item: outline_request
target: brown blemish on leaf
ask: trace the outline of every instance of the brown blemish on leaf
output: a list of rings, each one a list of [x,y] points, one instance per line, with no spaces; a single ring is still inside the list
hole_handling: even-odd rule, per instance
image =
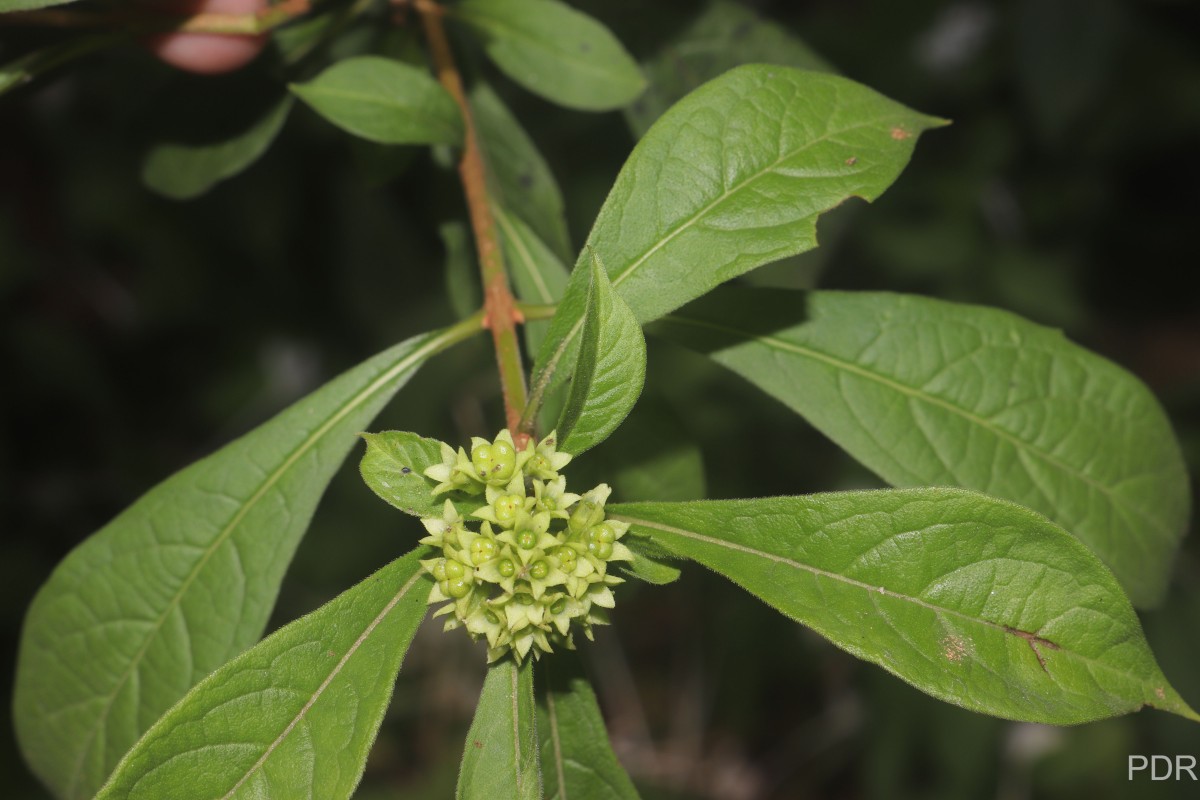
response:
[[[1161,687],[1156,687],[1154,691],[1159,700],[1165,700],[1165,690]]]
[[[1044,657],[1039,648],[1044,647],[1053,650],[1058,650],[1061,648],[1056,643],[1030,632],[1024,631],[1008,626],[1004,626],[1005,631],[1024,639],[1030,647],[1043,671],[1049,674]]]
[[[856,156],[852,156],[847,158],[844,163],[849,166],[854,166],[858,160]]]
[[[967,653],[967,648],[964,640],[961,636],[953,635],[948,635],[940,641],[943,656],[949,661],[953,663],[959,663],[964,659]]]
[[[473,744],[476,749],[483,749],[484,746],[482,742],[478,740],[474,740]]]
[[[901,126],[894,126],[890,132],[891,137],[893,140],[900,141],[911,138],[912,134]]]

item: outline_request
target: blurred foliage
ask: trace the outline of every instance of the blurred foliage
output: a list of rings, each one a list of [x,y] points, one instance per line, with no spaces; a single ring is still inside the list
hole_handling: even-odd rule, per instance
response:
[[[140,184],[146,114],[168,98],[212,88],[128,47],[104,51],[0,99],[0,514],[0,674],[10,686],[19,625],[32,594],[66,552],[149,487],[371,353],[456,317],[445,288],[446,225],[466,218],[446,154],[355,146],[305,108],[296,108],[269,152],[246,171],[187,204],[158,197]],[[772,55],[812,52],[841,72],[915,108],[956,121],[922,142],[908,171],[872,208],[850,204],[822,224],[822,249],[743,279],[777,285],[901,290],[1001,306],[1057,327],[1144,378],[1167,404],[1194,470],[1200,465],[1200,306],[1194,293],[1196,186],[1200,179],[1200,10],[1183,0],[909,0],[764,0],[744,4],[769,22]],[[584,649],[619,753],[647,798],[1130,798],[1195,796],[1195,783],[1126,781],[1127,754],[1200,754],[1200,728],[1156,711],[1072,729],[1014,725],[941,704],[824,643],[717,578],[693,567],[671,587],[631,586],[610,628]],[[697,356],[651,340],[647,395],[622,433],[585,458],[604,464],[624,442],[635,453],[625,490],[736,497],[879,485],[785,408]],[[448,796],[483,673],[482,651],[425,629],[412,649],[360,795],[365,798]],[[308,611],[411,545],[420,528],[371,496],[350,462],[330,488],[284,586],[273,625]],[[478,63],[544,154],[563,191],[572,242],[581,242],[634,139],[623,115],[568,112],[527,94]],[[452,351],[420,371],[376,424],[455,441],[493,429],[501,411],[489,353],[482,339]],[[659,82],[708,62],[686,54],[701,2],[589,0],[575,4],[604,21]],[[1166,674],[1192,703],[1200,699],[1200,546],[1191,532],[1167,604],[1142,618]],[[411,39],[349,24],[330,47],[335,55],[411,52]],[[44,797],[23,767],[6,724],[0,734],[0,773],[7,797]],[[51,35],[0,27],[0,60],[11,61]],[[678,477],[656,491],[651,479],[663,469]]]

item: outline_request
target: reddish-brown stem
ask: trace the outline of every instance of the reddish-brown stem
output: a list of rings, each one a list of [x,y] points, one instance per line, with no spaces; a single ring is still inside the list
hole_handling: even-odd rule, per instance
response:
[[[484,325],[491,329],[505,407],[506,423],[519,448],[528,437],[517,431],[527,400],[527,389],[516,329],[517,324],[524,321],[512,294],[488,199],[484,164],[471,112],[444,28],[442,7],[431,0],[413,0],[412,4],[420,15],[438,79],[459,106],[464,125],[464,143],[459,169],[477,249],[484,293]]]

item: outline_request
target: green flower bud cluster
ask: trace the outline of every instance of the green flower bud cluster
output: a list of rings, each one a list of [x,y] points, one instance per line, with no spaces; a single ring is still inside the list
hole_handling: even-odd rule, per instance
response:
[[[557,452],[554,432],[519,451],[506,429],[492,441],[474,437],[470,453],[442,444],[443,463],[427,469],[424,474],[439,483],[432,491],[435,497],[448,491],[483,496],[487,502],[464,518],[448,498],[441,517],[422,519],[428,534],[421,542],[440,549],[439,556],[421,562],[436,581],[428,599],[430,604],[445,603],[434,616],[449,615],[445,629],[464,627],[473,638],[487,640],[489,663],[511,651],[519,663],[531,650],[536,658],[558,645],[573,649],[574,629],[579,628],[591,640],[593,625],[608,623],[605,610],[615,605],[611,587],[624,581],[607,570],[611,561],[632,560],[632,554],[620,541],[629,525],[605,518],[604,505],[611,491],[604,483],[581,496],[569,492],[559,470],[570,461],[570,455]]]

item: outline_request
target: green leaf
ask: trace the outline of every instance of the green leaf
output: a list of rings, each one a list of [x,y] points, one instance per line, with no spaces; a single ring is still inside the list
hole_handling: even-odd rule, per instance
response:
[[[512,279],[517,297],[526,302],[540,304],[554,304],[562,297],[570,274],[562,262],[538,236],[519,218],[510,214],[502,206],[492,204],[493,215],[500,232],[505,261]],[[536,352],[549,329],[549,320],[529,321],[523,326],[529,351]]]
[[[291,623],[207,677],[157,722],[122,761],[96,800],[159,800],[163,798],[210,797],[214,798],[311,797],[333,800],[349,798],[360,780],[404,656],[427,609],[426,600],[431,582],[417,560],[422,551],[413,551],[310,614]]]
[[[633,560],[626,566],[619,567],[622,573],[654,585],[665,585],[675,582],[681,575],[681,569],[665,562],[657,553],[653,553],[654,547],[647,547],[643,540],[632,537],[625,543],[634,556]]]
[[[322,116],[348,133],[382,144],[459,144],[462,139],[462,119],[454,100],[426,71],[402,62],[375,56],[363,56],[343,60],[328,68],[310,82],[290,85],[292,91]]]
[[[419,517],[441,517],[447,494],[433,498],[430,493],[437,483],[423,476],[425,468],[442,463],[439,441],[408,432],[386,431],[361,434],[367,446],[360,465],[360,472],[365,483],[382,499],[394,507],[408,514]],[[461,513],[468,514],[484,504],[483,496],[453,500]]]
[[[889,293],[792,292],[727,287],[673,315],[659,326],[664,334],[705,352],[797,411],[860,461],[896,486],[953,484],[1005,497],[1042,512],[1082,540],[1112,569],[1136,604],[1151,605],[1161,599],[1190,512],[1189,484],[1181,453],[1162,408],[1141,382],[1116,365],[1066,340],[1060,333],[999,310]]]
[[[362,437],[366,443],[366,451],[360,464],[360,472],[365,483],[381,498],[397,509],[418,517],[438,516],[441,512],[444,501],[432,499],[430,493],[435,484],[423,475],[425,469],[442,462],[439,441],[409,432],[388,431],[379,433],[363,433]]]
[[[0,0],[0,14],[9,12],[30,10],[66,4],[76,0]]]
[[[541,739],[541,767],[547,800],[568,800],[572,798],[591,800],[636,800],[639,796],[633,784],[613,753],[605,725],[593,691],[581,668],[578,657],[568,650],[542,660],[539,665],[538,713],[538,732]]]
[[[141,734],[195,683],[258,640],[268,620],[283,575],[321,495],[362,429],[428,357],[478,328],[465,326],[408,340],[355,367],[254,430],[156,486],[65,558],[33,601],[24,624],[16,678],[15,715],[18,740],[33,771],[61,798],[90,798]]]
[[[542,778],[539,767],[537,722],[535,716],[533,659],[528,659],[519,667],[508,657],[490,666],[467,738],[456,793],[458,800],[485,798],[489,800],[535,800],[542,797]]]
[[[703,83],[735,67],[750,63],[774,64],[826,72],[837,72],[827,62],[786,29],[761,17],[754,11],[738,3],[718,0],[707,5],[690,26],[661,48],[651,60],[642,65],[649,82],[647,90],[623,111],[632,131],[639,138],[669,106]]]
[[[493,205],[492,209],[498,226],[502,234],[505,255],[519,298],[527,302],[542,304],[552,304],[557,302],[565,290],[569,277],[569,271],[538,235],[520,218],[499,205]]]
[[[636,98],[645,87],[645,81],[633,59],[609,30],[596,20],[555,0],[465,0],[450,8],[452,14],[483,36],[487,54],[506,75],[530,91],[560,105],[580,110],[601,111],[619,108]]]
[[[147,187],[165,196],[180,200],[189,199],[202,195],[218,183],[240,173],[260,158],[270,146],[282,128],[293,105],[293,98],[285,95],[276,99],[249,121],[241,110],[231,105],[217,106],[216,114],[225,117],[221,120],[209,117],[199,126],[189,126],[186,132],[179,132],[155,143],[146,154],[142,164],[141,177]]]
[[[839,493],[771,499],[613,505],[609,516],[632,523],[632,532],[723,574],[787,616],[809,626],[855,656],[871,661],[933,696],[977,711],[1011,719],[1069,725],[1135,711],[1145,704],[1200,721],[1164,678],[1146,643],[1137,617],[1113,575],[1076,539],[1032,510],[964,489],[928,488]]]
[[[470,92],[470,101],[480,145],[489,174],[488,187],[495,204],[501,205],[526,224],[533,233],[560,261],[569,258],[573,252],[570,245],[561,192],[552,172],[533,141],[491,88],[480,81]]]
[[[579,263],[586,263],[588,249],[609,266],[612,283],[642,323],[649,322],[752,268],[816,247],[816,218],[852,196],[872,200],[890,186],[909,159],[918,133],[942,121],[916,113],[846,78],[782,67],[755,65],[737,68],[696,90],[661,117],[632,152],[598,216]],[[536,362],[537,383],[552,378],[557,364],[571,362],[585,308],[589,272],[577,266]]]
[[[607,273],[598,259],[593,258],[591,287],[578,357],[570,390],[556,429],[560,438],[560,450],[577,455],[604,440],[629,413],[641,392],[645,377],[646,359],[645,342],[640,327],[629,308],[612,290]]]

